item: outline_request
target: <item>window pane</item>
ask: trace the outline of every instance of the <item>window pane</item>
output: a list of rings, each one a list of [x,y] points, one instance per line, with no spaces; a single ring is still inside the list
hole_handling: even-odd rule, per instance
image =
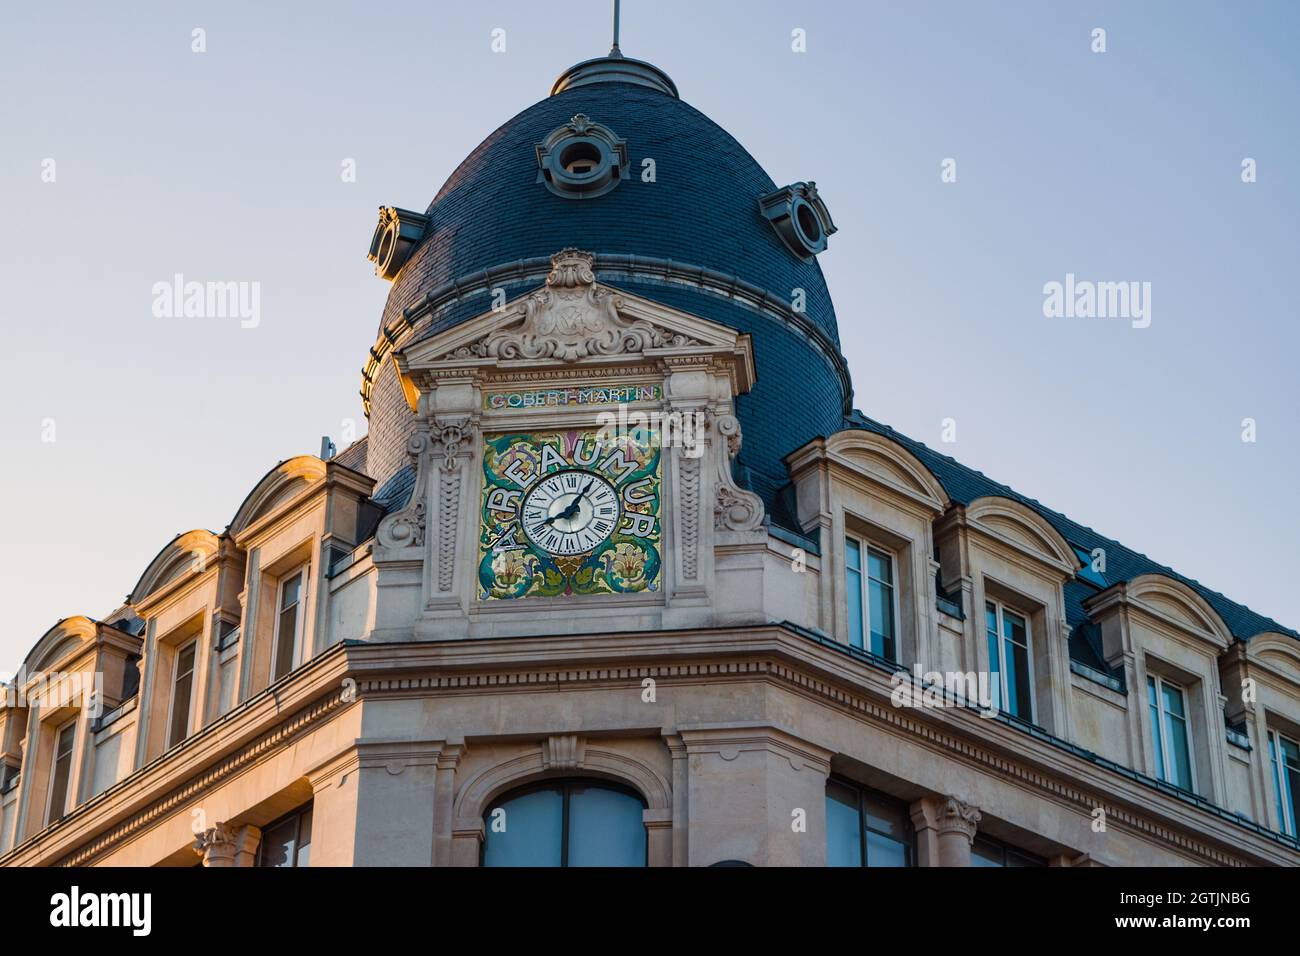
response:
[[[1004,867],[1004,854],[1001,845],[977,836],[971,848],[971,867]]]
[[[892,566],[892,559],[889,554],[873,548],[868,548],[869,576],[888,585],[893,585]]]
[[[1023,617],[1008,610],[1003,610],[1003,636],[1007,639],[1021,645],[1027,645],[1028,640],[1026,623]]]
[[[1282,778],[1284,791],[1283,798],[1289,811],[1286,820],[1288,827],[1287,832],[1294,836],[1297,832],[1297,795],[1300,795],[1300,767],[1290,765],[1284,770]]]
[[[311,836],[313,817],[313,809],[310,807],[299,816],[298,841],[296,867],[306,867],[310,865],[310,858]]]
[[[67,789],[71,767],[71,754],[75,737],[75,724],[71,724],[60,731],[56,743],[56,750],[51,782],[51,798],[48,823],[61,819],[66,810],[67,798]]]
[[[1279,747],[1280,739],[1276,733],[1270,731],[1267,736],[1273,779],[1275,800],[1275,809],[1282,832],[1292,833],[1292,820],[1288,820],[1285,804],[1285,794],[1286,784],[1279,761]]]
[[[282,821],[263,832],[260,848],[261,852],[260,866],[271,868],[288,868],[294,865],[295,848],[297,840],[298,816],[292,816]]]
[[[868,866],[872,868],[897,867],[904,867],[908,865],[906,844],[887,836],[871,831],[867,831],[867,850]]]
[[[991,694],[991,706],[995,709],[1002,709],[1002,690],[999,654],[999,642],[996,631],[996,626],[987,632],[990,677],[989,682]]]
[[[183,741],[188,735],[193,675],[192,669],[178,673],[173,694],[171,717],[171,724],[169,730],[169,747]],[[188,650],[191,661],[193,656],[193,645]]]
[[[280,612],[277,633],[275,664],[271,680],[277,680],[292,670],[294,646],[296,634],[298,607],[294,605]]]
[[[527,793],[504,802],[489,812],[484,822],[486,830],[484,857],[484,866],[530,866],[557,867],[561,865],[563,798],[560,788],[553,788]]]
[[[1173,779],[1169,781],[1187,790],[1192,790],[1192,778],[1187,729],[1185,721],[1166,714],[1167,747],[1169,754]]]
[[[827,784],[826,798],[827,854],[827,865],[831,867],[858,867],[863,866],[860,828],[861,824],[857,791],[833,781]]]
[[[301,571],[285,581],[282,589],[281,606],[282,610],[297,604],[299,599],[302,579],[302,574]]]
[[[642,867],[646,865],[646,836],[643,818],[644,807],[640,800],[626,793],[605,788],[572,785],[569,799],[569,841],[568,866]]]
[[[860,571],[862,567],[861,562],[861,550],[860,545],[855,539],[849,538],[846,541],[846,564],[849,569]]]
[[[1156,681],[1148,675],[1148,697],[1153,753],[1153,759],[1158,779],[1167,780],[1161,727],[1161,716],[1157,700]]]
[[[868,829],[876,831],[898,842],[906,842],[908,835],[908,822],[906,812],[901,806],[872,792],[868,791],[863,794],[863,805],[865,813],[865,824]]]
[[[1181,718],[1185,717],[1183,695],[1181,690],[1174,685],[1162,682],[1161,687],[1164,706],[1166,712],[1174,717]]]
[[[864,629],[862,595],[862,581],[860,572],[851,569],[846,572],[846,584],[850,642],[851,646],[864,649]]]
[[[1005,663],[1007,670],[1007,681],[1009,697],[1008,709],[1011,714],[1027,721],[1032,720],[1032,702],[1029,672],[1028,652],[1026,647],[1009,640],[1005,642]]]
[[[873,580],[870,583],[870,619],[872,638],[871,652],[891,660],[895,660],[894,638],[895,628],[892,588]]]

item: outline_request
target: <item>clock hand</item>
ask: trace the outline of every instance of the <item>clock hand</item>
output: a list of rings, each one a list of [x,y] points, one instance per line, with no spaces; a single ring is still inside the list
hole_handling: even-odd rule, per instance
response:
[[[560,512],[544,521],[544,524],[553,524],[554,521],[561,519],[567,520],[576,516],[580,508],[580,502],[585,489],[577,494],[573,502]]]

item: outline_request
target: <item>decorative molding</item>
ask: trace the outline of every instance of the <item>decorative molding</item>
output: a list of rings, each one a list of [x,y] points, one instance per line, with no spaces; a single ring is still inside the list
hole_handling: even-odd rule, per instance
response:
[[[822,356],[840,380],[843,414],[850,415],[852,387],[847,364],[833,337],[805,313],[795,312],[789,305],[774,298],[769,291],[738,276],[659,257],[624,254],[600,254],[595,260],[600,271],[634,281],[664,282],[702,289],[716,294],[771,321],[803,339]],[[457,276],[434,289],[387,321],[377,338],[362,371],[361,395],[366,416],[370,414],[372,392],[379,370],[395,349],[404,347],[428,332],[433,314],[456,303],[469,300],[502,285],[541,280],[549,270],[548,257],[533,257]]]
[[[592,254],[566,248],[552,257],[552,268],[546,279],[546,287],[519,300],[506,311],[508,321],[480,339],[447,353],[445,361],[469,359],[555,359],[569,363],[590,357],[644,352],[654,347],[699,345],[688,337],[660,327],[644,319],[626,320],[618,313],[624,299],[615,291],[596,284]]]
[[[546,740],[542,752],[543,767],[548,770],[575,770],[584,768],[585,739],[579,736],[571,735],[553,735]]]
[[[753,531],[762,527],[764,512],[762,500],[756,494],[739,488],[735,485],[732,473],[732,461],[740,452],[742,441],[741,427],[739,421],[733,414],[716,416],[715,423],[719,435],[722,439],[721,448],[716,457],[718,464],[718,489],[714,509],[715,528],[719,530],[738,531]]]
[[[626,143],[607,127],[592,121],[584,114],[578,113],[566,124],[549,133],[544,141],[535,146],[539,169],[536,181],[543,183],[554,195],[574,199],[596,198],[608,192],[631,175]]]
[[[131,815],[114,827],[83,844],[58,862],[58,866],[81,866],[128,839],[210,788],[233,776],[311,726],[323,720],[340,707],[353,701],[345,699],[345,691],[339,690],[298,711],[291,717],[245,745],[232,754],[168,793],[147,808]]]
[[[376,537],[381,547],[396,549],[423,546],[426,533],[426,508],[424,491],[428,481],[428,468],[426,461],[434,444],[432,435],[427,428],[420,428],[408,438],[407,451],[417,475],[408,504],[399,511],[384,518],[378,526]]]
[[[504,672],[427,674],[416,678],[378,678],[359,681],[359,691],[368,696],[396,695],[406,697],[426,691],[476,692],[514,688],[532,692],[541,684],[574,688],[589,685],[607,687],[613,680],[638,684],[649,676],[661,684],[675,680],[749,681],[768,678],[830,704],[880,728],[906,736],[910,741],[939,750],[946,757],[1019,784],[1041,796],[1075,808],[1084,816],[1103,806],[1110,824],[1122,826],[1171,848],[1221,866],[1251,866],[1246,860],[1196,838],[1191,832],[1171,827],[1106,799],[1101,791],[1068,777],[1040,770],[982,746],[942,724],[928,722],[889,704],[889,686],[883,683],[880,700],[847,690],[840,684],[823,680],[783,661],[727,656],[704,662],[649,664],[570,666],[559,669],[527,668]],[[536,772],[543,770],[539,748],[534,757]],[[587,770],[593,769],[591,749],[586,752]]]
[[[682,578],[694,582],[698,577],[698,560],[700,529],[699,511],[701,466],[699,457],[684,457],[680,458],[679,509],[681,525]]]
[[[203,859],[203,867],[252,867],[255,861],[257,849],[261,839],[261,831],[257,826],[247,825],[236,828],[220,822],[197,834],[192,850]]]
[[[948,796],[939,808],[936,830],[941,835],[954,832],[963,834],[972,844],[982,815],[979,809],[953,796]]]
[[[469,417],[437,419],[434,426],[435,442],[434,453],[442,456],[439,478],[438,505],[438,591],[447,593],[453,589],[462,480],[460,458],[467,457],[474,429]]]

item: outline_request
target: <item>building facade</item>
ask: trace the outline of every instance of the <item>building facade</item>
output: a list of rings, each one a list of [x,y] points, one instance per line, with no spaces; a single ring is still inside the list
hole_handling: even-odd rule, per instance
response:
[[[423,213],[385,206],[370,245],[377,273],[394,284],[361,380],[369,435],[335,456],[289,458],[268,471],[221,533],[195,529],[168,542],[112,615],[62,619],[34,644],[0,715],[0,861],[7,865],[623,865],[960,866],[1295,865],[1300,862],[1300,636],[855,411],[832,302],[817,261],[837,227],[813,181],[779,186],[728,133],[682,101],[669,76],[616,50],[564,72],[548,97],[508,121],[469,155]]]

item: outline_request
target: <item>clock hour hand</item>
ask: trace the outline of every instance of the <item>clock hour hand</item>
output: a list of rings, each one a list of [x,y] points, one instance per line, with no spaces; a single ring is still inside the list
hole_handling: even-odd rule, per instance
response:
[[[566,520],[571,519],[578,514],[580,507],[580,502],[587,488],[584,488],[565,509],[545,520],[543,523],[549,525],[553,524],[557,520],[563,519]],[[590,487],[591,482],[589,482],[587,487]]]

